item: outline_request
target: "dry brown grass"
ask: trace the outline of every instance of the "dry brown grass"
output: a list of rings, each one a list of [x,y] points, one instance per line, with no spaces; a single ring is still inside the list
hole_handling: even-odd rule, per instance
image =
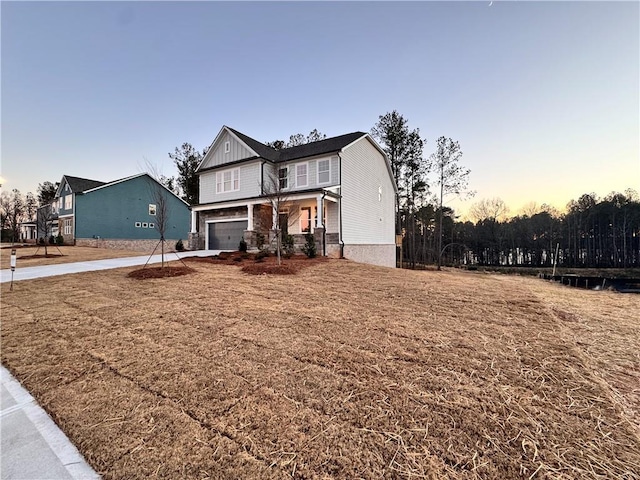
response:
[[[37,250],[38,256],[44,255],[44,246],[40,246],[39,251],[37,246],[30,245],[16,249],[17,268],[67,263],[116,258],[136,256],[142,256],[146,253],[122,250],[95,248],[89,247],[63,246],[59,247],[48,245],[47,250],[51,258],[28,258],[35,255]],[[10,268],[10,262],[11,248],[6,248],[0,248],[0,268],[5,269]]]
[[[196,273],[175,279],[152,279],[141,282],[126,277],[128,269],[21,282],[11,292],[2,284],[2,361],[50,413],[94,467],[107,478],[633,478],[640,478],[640,420],[638,416],[640,385],[640,296],[578,290],[534,279],[458,272],[417,272],[386,269],[333,260],[304,269],[294,276],[244,275],[238,267],[193,262]],[[53,282],[59,295],[50,295]]]

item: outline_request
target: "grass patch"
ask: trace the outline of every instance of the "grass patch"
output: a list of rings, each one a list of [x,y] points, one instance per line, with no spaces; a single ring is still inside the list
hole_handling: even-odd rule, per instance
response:
[[[640,459],[640,333],[638,296],[578,290],[532,278],[451,271],[440,272],[395,270],[334,260],[314,264],[295,275],[245,275],[241,269],[212,261],[189,264],[197,271],[175,282],[169,279],[141,282],[126,277],[131,268],[20,282],[12,293],[2,284],[2,361],[48,411],[90,463],[106,479],[158,477],[177,478],[636,478]]]

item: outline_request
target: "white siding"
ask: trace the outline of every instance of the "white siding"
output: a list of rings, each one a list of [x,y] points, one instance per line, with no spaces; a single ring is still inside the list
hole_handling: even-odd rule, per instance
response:
[[[338,204],[330,201],[325,201],[326,213],[325,225],[327,233],[339,233],[339,213]]]
[[[395,244],[395,194],[392,181],[389,174],[384,157],[371,143],[367,138],[363,137],[345,150],[342,156],[342,189],[343,239],[346,244],[359,244],[363,245],[380,244]]]
[[[224,201],[255,197],[260,196],[260,161],[256,161],[245,164],[230,166],[229,169],[239,168],[240,172],[239,181],[239,191],[220,193],[216,194],[216,172],[227,170],[222,168],[206,172],[200,175],[200,190],[199,203],[203,204]]]
[[[253,152],[248,149],[244,144],[238,141],[230,134],[226,131],[223,132],[207,154],[204,162],[202,168],[212,167],[255,156]],[[229,152],[225,153],[225,143],[229,141]]]
[[[331,157],[321,157],[308,160],[304,159],[274,165],[270,164],[265,165],[265,184],[268,185],[267,174],[268,171],[275,172],[276,177],[278,169],[285,167],[289,167],[289,187],[286,191],[294,191],[321,188],[327,188],[333,186],[339,185],[340,181],[339,177],[340,173],[339,168],[339,159],[337,156]],[[318,177],[317,167],[320,160],[326,160],[330,159],[330,173],[331,179],[329,183],[318,184]],[[300,187],[296,185],[295,165],[305,162],[308,166],[307,177],[307,185]]]

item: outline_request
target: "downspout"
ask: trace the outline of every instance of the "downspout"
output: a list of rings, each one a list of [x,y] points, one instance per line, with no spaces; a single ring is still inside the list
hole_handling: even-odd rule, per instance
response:
[[[342,192],[342,157],[340,156],[340,152],[338,152],[339,164],[339,178],[340,186],[339,209],[339,234],[340,254],[340,258],[344,258],[344,249],[343,232],[342,197],[343,199]]]
[[[323,256],[326,256],[326,221],[324,213],[324,203],[327,192],[323,188],[323,193],[321,201],[322,215],[323,222],[322,225],[323,231],[322,244],[322,248]]]

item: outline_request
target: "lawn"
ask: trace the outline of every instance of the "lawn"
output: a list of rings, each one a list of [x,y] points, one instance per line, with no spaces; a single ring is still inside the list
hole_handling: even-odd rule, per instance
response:
[[[132,251],[100,248],[69,246],[63,246],[59,247],[51,245],[47,245],[47,250],[48,258],[44,258],[45,252],[44,246],[30,245],[16,248],[16,268],[20,268],[37,266],[107,259],[136,256],[142,256],[146,253]],[[10,268],[10,260],[12,247],[8,244],[3,244],[0,250],[0,268],[5,269]]]
[[[532,278],[466,272],[402,271],[331,259],[287,276],[243,274],[238,266],[190,262],[196,273],[177,278],[138,280],[127,278],[125,269],[16,283],[12,293],[2,284],[2,361],[40,402],[98,472],[108,479],[157,478],[640,478],[640,296],[574,289]]]

